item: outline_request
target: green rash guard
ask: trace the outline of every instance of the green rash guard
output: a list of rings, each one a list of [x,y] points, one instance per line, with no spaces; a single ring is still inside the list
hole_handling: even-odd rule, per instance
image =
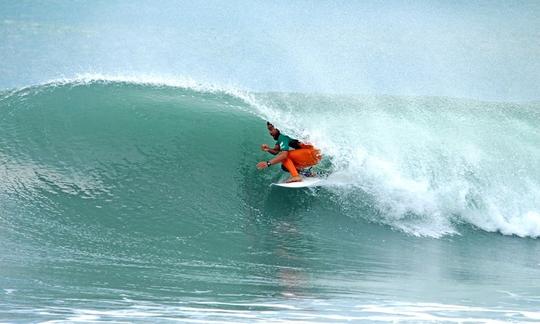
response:
[[[289,144],[292,139],[286,135],[280,134],[276,143],[276,144],[280,146],[280,150],[283,151],[287,151],[291,150]]]

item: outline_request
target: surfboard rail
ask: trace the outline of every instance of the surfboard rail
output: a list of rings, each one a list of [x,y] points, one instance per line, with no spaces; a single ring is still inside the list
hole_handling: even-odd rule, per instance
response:
[[[294,182],[288,183],[284,182],[272,183],[271,186],[277,186],[285,188],[297,188],[314,187],[322,185],[323,179],[316,177],[306,177],[300,182]]]

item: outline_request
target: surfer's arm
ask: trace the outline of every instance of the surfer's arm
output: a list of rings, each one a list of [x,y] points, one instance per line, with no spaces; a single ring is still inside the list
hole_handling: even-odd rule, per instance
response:
[[[259,162],[257,165],[258,170],[259,169],[263,169],[268,167],[271,165],[279,163],[288,158],[288,151],[281,151],[278,155],[270,160],[266,161]]]
[[[278,154],[281,150],[280,151],[280,147],[277,143],[273,149],[270,149],[268,145],[264,144],[261,147],[263,151],[265,151],[273,155],[274,155]]]
[[[273,158],[268,161],[271,165],[279,163],[286,159],[288,156],[288,151],[281,151],[277,156]]]

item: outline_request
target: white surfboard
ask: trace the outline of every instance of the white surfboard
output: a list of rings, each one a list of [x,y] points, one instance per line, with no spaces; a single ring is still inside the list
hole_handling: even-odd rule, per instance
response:
[[[277,183],[273,183],[270,185],[275,186],[276,186],[288,188],[296,188],[315,187],[321,185],[323,181],[321,178],[313,177],[306,177],[300,182],[295,182],[287,183],[283,182]]]

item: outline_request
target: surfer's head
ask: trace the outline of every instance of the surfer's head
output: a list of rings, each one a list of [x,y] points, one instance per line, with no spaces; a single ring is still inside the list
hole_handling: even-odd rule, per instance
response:
[[[277,140],[280,134],[280,131],[276,128],[275,128],[273,124],[267,121],[267,128],[269,132],[270,135],[276,140]]]

